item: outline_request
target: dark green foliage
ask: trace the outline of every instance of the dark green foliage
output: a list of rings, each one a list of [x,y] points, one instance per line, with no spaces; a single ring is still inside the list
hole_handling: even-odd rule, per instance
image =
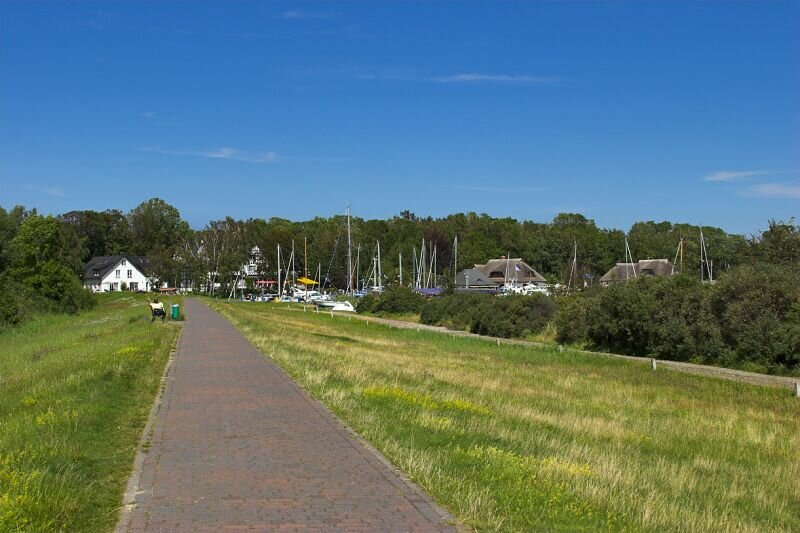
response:
[[[644,277],[615,285],[595,293],[571,295],[559,300],[560,307],[555,321],[558,329],[557,340],[561,342],[588,343],[591,347],[618,353],[733,366],[762,371],[795,371],[800,369],[800,286],[797,282],[800,272],[797,266],[762,264],[737,267],[727,272],[713,285],[701,283],[695,276],[680,275],[669,278]]]
[[[726,351],[721,342],[720,331],[710,312],[707,300],[711,287],[702,283],[696,276],[680,275],[667,280],[661,280],[653,286],[655,299],[658,303],[653,319],[653,331],[649,352],[656,357],[667,359],[685,361],[696,360],[712,362]]]
[[[370,294],[359,300],[357,304],[357,310],[360,312],[371,312],[381,314],[389,314],[418,313],[421,309],[425,302],[425,297],[406,287],[398,286],[394,286],[379,294]]]
[[[478,334],[507,338],[520,337],[541,332],[555,314],[556,305],[550,298],[541,295],[532,297],[516,296],[497,297],[484,294],[467,294],[455,293],[440,298],[427,301],[421,310],[421,322],[426,324],[441,325]]]
[[[56,218],[32,214],[24,218],[9,246],[9,268],[0,274],[0,317],[3,324],[15,324],[36,311],[52,311],[73,313],[94,306],[94,299],[91,294],[84,290],[74,270],[80,263],[80,240],[71,229],[66,229]]]
[[[654,287],[663,280],[647,276],[625,283],[618,283],[599,293],[597,303],[591,307],[587,315],[587,331],[589,339],[596,348],[604,349],[617,353],[636,355],[646,354],[651,344],[655,325],[653,320],[659,305],[655,297]]]
[[[723,342],[736,361],[767,367],[774,365],[797,365],[800,354],[797,350],[797,336],[800,325],[798,318],[798,307],[800,303],[800,268],[796,265],[776,265],[768,263],[741,267],[722,277],[714,287],[709,300],[712,313],[720,328]]]
[[[595,300],[588,292],[579,292],[574,294],[568,295],[557,299],[558,306],[554,321],[557,330],[556,339],[558,343],[582,344],[588,341],[588,326],[587,317],[590,307]]]
[[[59,219],[66,225],[74,229],[76,233],[84,238],[86,249],[81,261],[85,263],[94,256],[118,255],[127,253],[131,253],[131,234],[127,218],[120,210],[111,209],[101,212],[88,210],[78,211],[73,211],[60,215]]]
[[[770,221],[768,230],[762,233],[760,237],[753,238],[750,243],[753,258],[757,261],[761,261],[776,264],[800,265],[800,225],[794,224],[794,219],[790,219],[788,222]]]

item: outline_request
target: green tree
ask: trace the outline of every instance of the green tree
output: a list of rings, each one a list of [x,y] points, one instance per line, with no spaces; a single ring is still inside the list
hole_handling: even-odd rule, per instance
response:
[[[187,222],[181,219],[179,211],[174,207],[159,198],[153,198],[142,203],[128,213],[127,217],[131,234],[131,252],[137,255],[143,255],[149,258],[153,267],[155,275],[165,282],[176,284],[180,281],[182,273],[180,263],[177,259],[179,245],[189,234],[191,230]]]
[[[81,253],[73,247],[67,245],[61,223],[51,216],[32,215],[25,218],[11,244],[12,258],[10,273],[11,278],[36,295],[48,302],[52,308],[70,313],[92,306],[94,302],[89,293],[83,289],[78,277],[67,265],[78,263],[79,259],[75,254]]]
[[[737,363],[748,363],[766,368],[772,368],[787,361],[795,361],[799,354],[794,351],[791,332],[799,328],[797,309],[800,305],[800,286],[797,282],[800,270],[796,265],[778,265],[770,263],[760,263],[740,267],[725,274],[714,286],[710,296],[711,310],[720,328],[722,339]]]
[[[85,239],[86,252],[82,259],[85,263],[92,257],[96,256],[117,255],[129,253],[134,253],[128,221],[120,210],[111,209],[101,212],[86,210],[70,211],[59,216],[60,221],[73,228],[79,236]]]
[[[751,250],[750,254],[755,260],[768,262],[774,264],[783,264],[796,265],[800,264],[800,225],[794,224],[794,219],[790,219],[788,222],[770,221],[768,230],[764,232],[758,237],[751,239],[749,243]]]

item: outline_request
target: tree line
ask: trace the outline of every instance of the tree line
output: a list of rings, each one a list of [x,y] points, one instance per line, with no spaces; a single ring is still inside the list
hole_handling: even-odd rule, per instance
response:
[[[226,292],[255,245],[262,251],[257,268],[262,279],[276,279],[278,267],[275,247],[282,246],[284,263],[293,244],[296,251],[296,271],[313,275],[318,269],[329,287],[346,287],[347,269],[346,218],[344,214],[296,222],[277,217],[240,220],[229,217],[211,221],[199,229],[192,229],[173,205],[153,197],[126,213],[116,209],[103,211],[79,210],[48,217],[19,205],[7,211],[0,207],[0,280],[16,291],[2,290],[8,309],[14,308],[11,295],[22,287],[57,303],[56,307],[70,310],[85,305],[73,290],[82,275],[82,267],[92,256],[130,254],[148,256],[157,278],[171,286],[187,285],[213,290],[216,285]],[[379,240],[385,285],[399,280],[401,253],[406,277],[408,281],[414,255],[420,253],[423,241],[436,249],[437,274],[442,285],[452,280],[456,271],[501,255],[520,257],[553,282],[565,283],[571,271],[574,244],[578,244],[578,273],[588,286],[595,284],[599,277],[624,257],[625,231],[599,228],[594,221],[579,214],[560,213],[549,223],[492,217],[486,214],[458,213],[439,218],[419,217],[408,210],[386,220],[351,217],[352,261],[359,257],[360,277],[365,276]],[[685,243],[683,273],[699,275],[700,263],[699,238],[700,228],[695,225],[648,221],[635,223],[626,234],[635,258],[673,258],[681,238]],[[702,228],[717,273],[758,260],[767,252],[761,236],[748,237],[727,233],[720,228]],[[796,228],[792,222],[774,226]]]

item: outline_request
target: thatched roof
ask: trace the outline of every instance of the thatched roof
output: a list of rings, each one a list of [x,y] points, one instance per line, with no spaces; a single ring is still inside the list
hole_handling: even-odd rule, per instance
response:
[[[456,277],[456,287],[488,287],[493,288],[497,286],[497,284],[489,279],[482,271],[473,268],[471,269],[466,269],[458,273]]]
[[[600,279],[600,284],[608,284],[619,281],[625,281],[634,277],[651,275],[661,277],[668,277],[673,274],[674,268],[671,262],[666,259],[649,259],[645,260],[641,260],[636,263],[618,263],[604,275]]]
[[[508,280],[515,280],[520,283],[545,283],[546,279],[537,272],[520,258],[508,258],[502,257],[498,259],[491,259],[487,263],[482,265],[476,264],[474,268],[480,271],[493,282],[503,284],[507,276]]]

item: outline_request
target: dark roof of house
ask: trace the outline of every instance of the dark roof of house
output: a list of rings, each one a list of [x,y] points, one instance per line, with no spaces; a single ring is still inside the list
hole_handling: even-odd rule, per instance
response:
[[[671,262],[666,259],[648,259],[646,260],[641,260],[636,263],[618,263],[604,275],[600,278],[600,283],[609,283],[617,281],[625,281],[631,278],[646,275],[652,275],[660,277],[668,277],[672,275],[674,268]]]
[[[498,285],[489,279],[488,276],[478,269],[473,268],[471,269],[466,269],[458,273],[456,277],[456,287],[466,287],[468,281],[469,287],[490,287],[494,288]]]
[[[123,259],[125,259],[142,273],[146,275],[151,271],[152,267],[150,262],[147,257],[131,255],[116,255],[114,256],[96,256],[89,260],[84,269],[84,280],[88,281],[96,279],[101,279]]]
[[[476,263],[475,268],[481,271],[486,276],[493,281],[497,282],[505,279],[506,273],[509,279],[515,279],[519,282],[524,283],[545,283],[546,279],[542,276],[520,258],[506,258],[502,257],[498,259],[491,259],[487,263],[482,265]],[[492,276],[492,272],[501,272],[502,276]]]

